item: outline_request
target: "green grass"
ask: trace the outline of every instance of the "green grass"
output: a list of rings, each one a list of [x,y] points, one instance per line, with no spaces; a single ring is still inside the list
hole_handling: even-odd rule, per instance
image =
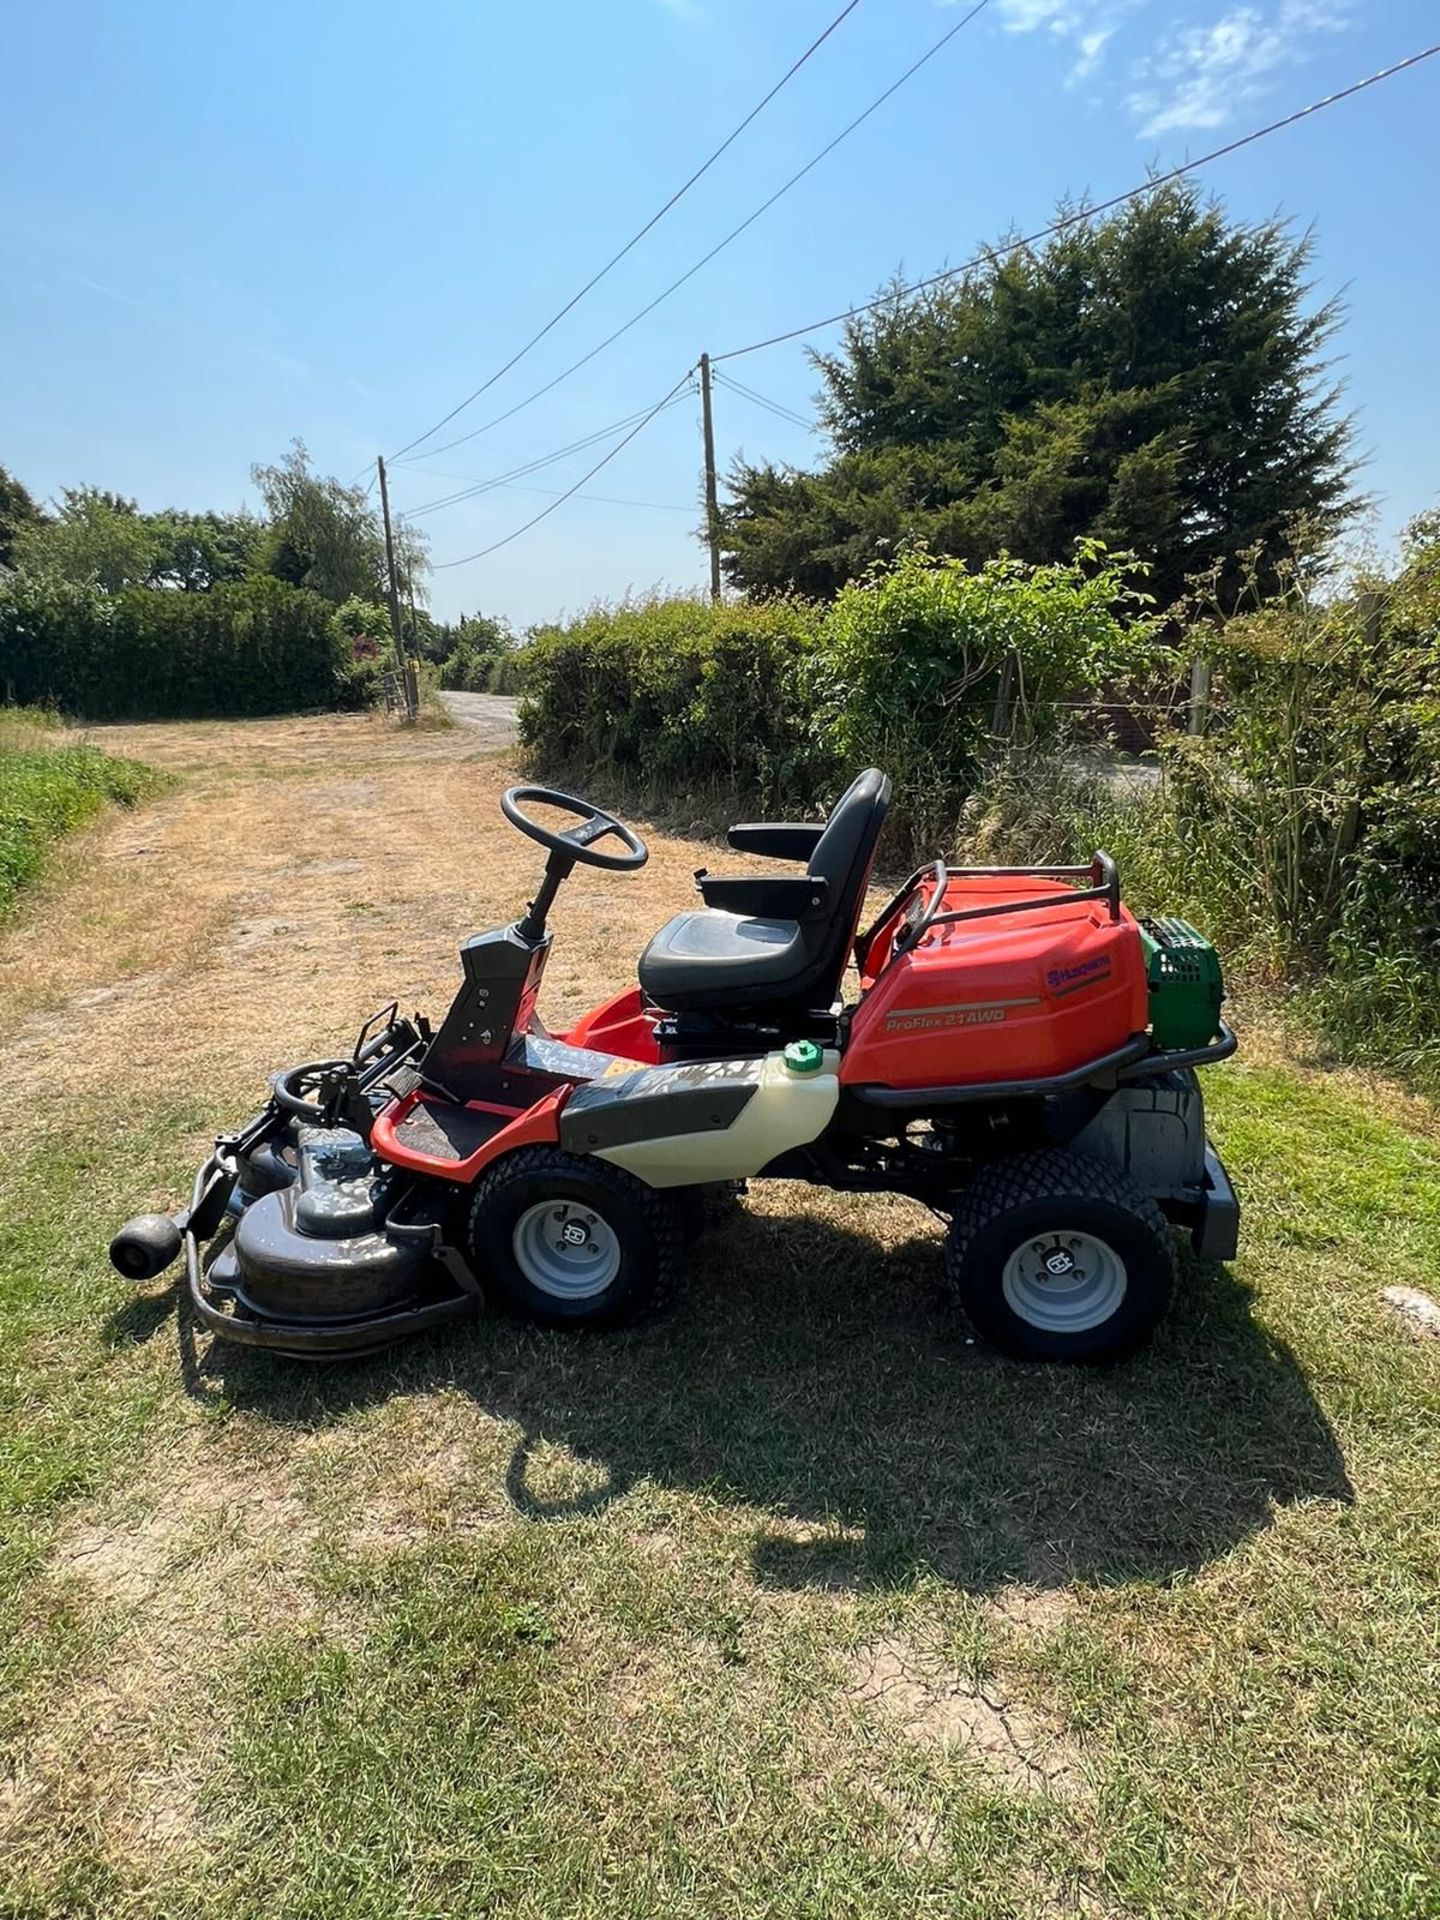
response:
[[[0,1853],[0,1914],[31,1920],[505,1915],[748,1916],[1308,1915],[1404,1920],[1435,1914],[1439,1833],[1440,1346],[1412,1344],[1377,1298],[1384,1284],[1432,1286],[1440,1251],[1440,1145],[1377,1102],[1308,1074],[1233,1066],[1211,1076],[1213,1125],[1247,1201],[1244,1252],[1233,1273],[1191,1265],[1176,1314],[1149,1355],[1112,1373],[1025,1370],[976,1348],[943,1306],[934,1225],[916,1209],[764,1187],[698,1246],[686,1292],[656,1325],[601,1339],[564,1339],[496,1318],[364,1364],[314,1369],[193,1345],[167,1294],[130,1295],[102,1266],[109,1221],[181,1180],[199,1114],[116,1103],[59,1117],[9,1168],[0,1208],[4,1743],[39,1795]],[[1037,1792],[942,1737],[946,1701],[984,1696],[1058,1743],[1064,1785]],[[890,1697],[856,1681],[877,1646],[913,1663],[925,1686]]]
[[[73,741],[56,725],[30,712],[0,711],[0,920],[12,909],[17,895],[41,874],[55,842],[89,821],[109,801],[131,806],[156,787],[155,774],[138,763],[107,755],[89,743]]]

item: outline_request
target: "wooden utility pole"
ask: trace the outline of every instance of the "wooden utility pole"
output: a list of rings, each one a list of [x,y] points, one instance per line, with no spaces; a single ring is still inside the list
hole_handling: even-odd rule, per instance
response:
[[[1188,734],[1193,737],[1201,737],[1206,731],[1211,689],[1211,665],[1205,660],[1197,656],[1192,663],[1189,696]]]
[[[402,687],[404,714],[411,721],[417,716],[418,692],[407,658],[403,635],[397,568],[389,503],[387,478],[384,458],[377,456],[377,468],[381,501],[387,563],[388,599],[396,664]]]
[[[711,362],[708,353],[701,353],[700,361],[705,471],[705,497],[707,532],[710,560],[710,589],[712,601],[718,603],[721,597],[720,536],[712,404]]]

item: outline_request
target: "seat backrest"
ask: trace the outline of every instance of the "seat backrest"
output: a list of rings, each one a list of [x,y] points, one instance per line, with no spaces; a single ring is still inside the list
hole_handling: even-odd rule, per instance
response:
[[[806,929],[807,970],[818,1005],[830,1002],[838,990],[858,924],[878,842],[888,810],[892,783],[880,770],[871,768],[859,775],[835,805],[807,866],[808,875],[828,882],[828,911],[823,922],[816,922]]]

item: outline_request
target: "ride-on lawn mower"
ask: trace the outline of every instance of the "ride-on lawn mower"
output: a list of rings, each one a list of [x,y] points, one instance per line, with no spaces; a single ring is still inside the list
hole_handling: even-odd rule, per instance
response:
[[[1177,1285],[1176,1226],[1206,1258],[1234,1256],[1239,1205],[1206,1133],[1196,1067],[1232,1054],[1215,951],[1180,920],[1137,921],[1122,904],[1114,862],[1099,852],[1088,868],[920,868],[856,936],[891,785],[874,769],[857,778],[824,824],[740,824],[728,833],[734,849],[804,866],[790,877],[696,877],[704,906],[671,919],[644,949],[634,985],[554,1037],[536,1012],[556,892],[578,863],[625,873],[646,863],[644,841],[612,815],[573,796],[529,785],[505,793],[503,814],[550,855],[536,897],[518,922],[463,943],[463,983],[438,1030],[389,1006],[365,1024],[348,1058],[301,1064],[273,1076],[271,1100],[245,1127],[219,1138],[182,1213],[133,1219],[110,1243],[114,1266],[136,1282],[154,1278],[181,1253],[196,1318],[226,1340],[308,1357],[372,1351],[403,1335],[472,1313],[489,1296],[553,1325],[618,1324],[650,1305],[672,1280],[707,1191],[756,1176],[911,1195],[947,1218],[947,1274],[973,1325],[996,1346],[1027,1359],[1104,1360],[1135,1350],[1163,1318]],[[853,956],[859,992],[842,1001],[840,983]],[[205,1262],[200,1251],[232,1219],[235,1230]]]

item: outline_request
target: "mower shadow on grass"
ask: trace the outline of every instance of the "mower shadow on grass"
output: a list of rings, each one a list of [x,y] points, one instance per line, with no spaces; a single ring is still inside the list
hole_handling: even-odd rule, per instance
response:
[[[775,1215],[742,1211],[697,1246],[684,1294],[651,1324],[614,1334],[554,1335],[497,1315],[371,1360],[318,1368],[213,1345],[193,1362],[191,1391],[311,1431],[391,1394],[457,1389],[522,1432],[505,1479],[511,1505],[540,1524],[603,1510],[642,1480],[754,1510],[753,1575],[768,1588],[877,1589],[935,1576],[978,1594],[1011,1584],[1161,1580],[1204,1566],[1268,1524],[1275,1507],[1317,1497],[1352,1498],[1338,1444],[1293,1355],[1252,1318],[1247,1291],[1225,1269],[1189,1263],[1177,1308],[1151,1351],[1125,1365],[1099,1371],[1017,1365],[978,1346],[944,1297],[934,1232],[887,1249],[812,1210]],[[558,1505],[528,1487],[529,1456],[541,1443],[560,1444],[593,1464],[600,1486]]]

